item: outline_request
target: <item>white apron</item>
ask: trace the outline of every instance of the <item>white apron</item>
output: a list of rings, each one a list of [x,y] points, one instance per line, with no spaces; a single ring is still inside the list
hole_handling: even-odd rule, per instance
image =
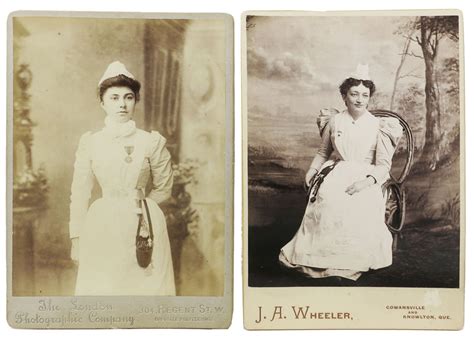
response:
[[[382,181],[350,196],[344,191],[355,182],[366,179],[367,174],[374,173],[376,156],[380,163],[390,163],[394,148],[384,141],[384,137],[380,131],[381,125],[387,131],[387,124],[379,124],[379,120],[367,112],[360,121],[354,122],[347,112],[335,115],[327,142],[331,142],[330,149],[336,152],[339,161],[333,170],[329,173],[320,187],[315,202],[308,202],[300,227],[292,240],[281,249],[279,259],[286,267],[295,268],[312,277],[340,276],[354,280],[358,279],[363,272],[388,266],[392,264],[392,236],[385,224],[385,203],[381,189]],[[330,160],[324,163],[321,168],[331,165],[334,161]],[[399,135],[400,127],[397,121],[396,128]],[[382,151],[382,146],[386,146]],[[376,149],[379,153],[375,154]]]
[[[163,166],[170,155],[164,147],[165,139],[155,132],[151,134],[138,129],[125,138],[112,138],[102,131],[94,134],[87,134],[82,137],[76,157],[75,170],[71,198],[71,222],[70,227],[71,237],[78,235],[80,246],[79,265],[76,286],[76,295],[175,295],[174,275],[166,221],[162,211],[154,200],[147,198],[154,234],[154,246],[151,264],[145,269],[139,266],[136,259],[135,239],[138,223],[136,200],[137,195],[136,188],[142,177],[148,178],[150,174],[165,182],[162,187],[169,191],[173,179],[160,178],[160,171],[166,170],[166,176],[172,175],[170,165]],[[103,196],[86,209],[94,176],[102,188]],[[125,161],[127,154],[124,150],[124,144],[133,145],[132,162]],[[158,188],[154,194],[160,194]]]

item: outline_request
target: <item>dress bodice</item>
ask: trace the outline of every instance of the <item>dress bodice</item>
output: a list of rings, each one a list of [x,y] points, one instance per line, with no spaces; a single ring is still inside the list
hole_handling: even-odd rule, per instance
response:
[[[95,176],[101,188],[104,197],[136,197],[137,188],[145,188],[151,178],[152,184],[152,189],[148,196],[159,204],[170,196],[173,180],[170,155],[165,146],[167,140],[155,131],[150,133],[137,129],[125,136],[113,136],[103,130],[96,133],[87,132],[81,138],[76,154],[76,160],[74,166],[74,174],[71,189],[70,222],[70,237],[77,236],[87,211]]]
[[[147,162],[150,155],[147,149],[149,139],[147,133],[142,131],[139,131],[128,137],[110,139],[99,134],[93,135],[90,141],[90,160],[93,173],[101,187],[104,194],[120,191],[127,191],[136,189],[142,166],[144,168],[144,174],[148,173],[150,169]]]
[[[356,162],[373,165],[373,168],[366,174],[373,176],[378,183],[384,183],[388,178],[391,167],[393,154],[399,141],[403,134],[403,130],[397,119],[393,118],[377,118],[367,111],[355,121],[347,111],[339,112],[335,110],[322,110],[318,120],[322,141],[321,145],[311,165],[312,168],[320,169],[333,152],[339,160]]]
[[[333,130],[331,134],[331,143],[333,148],[336,152],[338,158],[347,161],[351,161],[362,162],[371,164],[375,164],[375,154],[379,124],[379,120],[367,112],[356,120],[353,119],[347,111],[335,116]]]

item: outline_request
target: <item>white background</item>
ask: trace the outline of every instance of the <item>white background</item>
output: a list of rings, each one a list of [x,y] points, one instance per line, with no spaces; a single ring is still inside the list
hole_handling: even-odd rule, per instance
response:
[[[467,194],[466,207],[467,205],[466,288],[465,330],[455,332],[447,331],[271,331],[247,331],[243,329],[241,263],[242,248],[241,227],[242,223],[241,158],[241,92],[240,23],[242,11],[251,10],[305,10],[312,11],[345,10],[431,9],[462,9],[464,16],[465,47],[466,123],[467,128],[466,137],[466,174],[472,170],[472,137],[468,133],[474,121],[468,112],[473,103],[473,75],[471,62],[474,58],[472,31],[474,31],[474,17],[472,1],[450,0],[406,0],[388,1],[366,0],[333,0],[329,1],[275,0],[271,1],[255,0],[197,0],[170,0],[166,1],[152,0],[80,0],[70,1],[48,0],[3,0],[0,4],[2,16],[0,27],[1,46],[0,61],[1,76],[0,93],[6,93],[6,37],[7,17],[10,12],[18,10],[93,11],[150,12],[218,12],[231,14],[234,18],[235,26],[235,181],[234,284],[234,310],[232,326],[227,330],[49,330],[14,330],[9,327],[6,321],[6,262],[0,265],[0,293],[2,301],[0,307],[0,328],[3,338],[19,337],[52,338],[66,338],[114,336],[122,338],[133,336],[141,338],[154,338],[162,336],[177,338],[193,336],[194,337],[219,338],[223,336],[235,338],[243,336],[250,338],[284,338],[290,337],[306,338],[320,336],[326,339],[346,337],[365,338],[378,338],[382,336],[386,339],[416,336],[418,338],[468,338],[474,335],[474,304],[473,245],[469,246],[472,234],[470,228],[472,216],[469,212],[469,207],[472,203],[472,181],[468,175],[466,179]],[[0,172],[1,220],[5,221],[5,166],[1,165]],[[1,158],[5,160],[6,137],[1,137],[0,142]],[[6,130],[6,114],[0,121],[2,135]],[[2,94],[0,98],[0,107],[6,108],[6,95]],[[5,228],[0,233],[0,244],[5,246]]]

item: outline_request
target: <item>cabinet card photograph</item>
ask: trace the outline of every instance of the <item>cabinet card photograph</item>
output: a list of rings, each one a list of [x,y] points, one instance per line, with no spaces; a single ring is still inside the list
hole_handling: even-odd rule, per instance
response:
[[[463,41],[462,18],[460,11],[431,11],[286,12],[247,12],[242,16],[243,101],[243,135],[244,321],[246,329],[462,329],[464,313],[464,157]]]
[[[233,18],[224,14],[199,14],[16,12],[9,16],[8,197],[8,322],[14,328],[227,328],[232,314],[233,185]]]

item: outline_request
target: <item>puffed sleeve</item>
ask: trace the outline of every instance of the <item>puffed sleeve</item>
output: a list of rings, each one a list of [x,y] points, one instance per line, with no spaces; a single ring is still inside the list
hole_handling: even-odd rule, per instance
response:
[[[171,163],[171,157],[169,152],[166,148],[166,139],[157,132],[152,130],[151,135],[151,140],[152,138],[150,153],[150,164],[152,176],[152,189],[149,194],[148,197],[152,199],[159,204],[170,197],[173,184],[173,173]]]
[[[377,138],[375,158],[375,166],[371,173],[368,173],[373,176],[377,182],[381,184],[388,179],[392,163],[392,159],[397,145],[403,134],[403,129],[399,122],[396,118],[379,118],[379,132]]]
[[[323,117],[327,120],[324,123],[324,127],[322,127],[322,122],[318,117],[318,125],[320,129],[321,137],[322,141],[317,153],[312,162],[310,167],[319,170],[325,161],[329,158],[333,151],[333,148],[331,140],[331,135],[334,129],[335,123],[335,115],[333,114],[328,117]],[[320,112],[323,113],[323,110]]]
[[[90,148],[91,136],[91,132],[87,132],[80,138],[79,145],[76,152],[75,158],[73,178],[71,187],[70,204],[70,215],[69,232],[71,238],[78,237],[86,216],[89,205],[89,202],[94,181],[93,180],[93,174],[91,166]]]
[[[317,123],[321,137],[322,137],[326,126],[327,126],[332,117],[336,114],[340,113],[337,109],[333,108],[325,108],[320,110],[320,113],[317,118]]]

